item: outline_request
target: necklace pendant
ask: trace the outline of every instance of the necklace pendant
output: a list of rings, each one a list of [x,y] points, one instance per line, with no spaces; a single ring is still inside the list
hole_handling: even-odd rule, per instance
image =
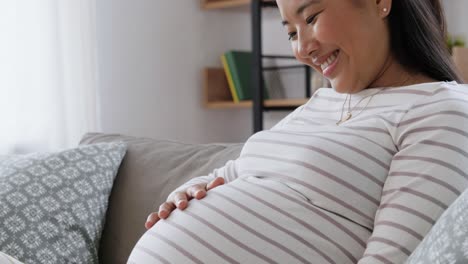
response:
[[[337,122],[336,125],[338,125],[338,126],[342,123],[348,120],[352,117],[352,113],[348,112],[347,111],[347,115]]]
[[[352,113],[350,112],[348,112],[346,116],[342,121],[343,122],[348,120],[352,117]]]

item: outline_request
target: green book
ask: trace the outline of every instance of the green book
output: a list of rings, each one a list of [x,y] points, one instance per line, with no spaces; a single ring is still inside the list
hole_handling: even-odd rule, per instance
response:
[[[226,60],[231,73],[235,89],[236,89],[239,101],[244,100],[252,100],[253,96],[252,81],[252,52],[244,51],[229,51],[225,53]],[[266,88],[265,82],[263,82],[264,90],[264,99],[269,99],[268,91]]]
[[[234,102],[237,103],[239,102],[238,96],[233,82],[232,77],[230,70],[230,69],[227,63],[226,56],[223,54],[221,57],[221,59],[223,66],[230,90],[232,97]]]

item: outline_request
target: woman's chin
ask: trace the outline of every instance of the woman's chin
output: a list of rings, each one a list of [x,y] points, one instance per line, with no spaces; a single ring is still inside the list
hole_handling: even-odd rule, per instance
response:
[[[347,81],[343,81],[338,78],[333,78],[335,79],[330,79],[330,82],[332,87],[336,92],[341,93],[355,93],[355,92],[360,90],[361,89],[356,90],[356,83],[354,82]]]
[[[334,90],[339,93],[347,93],[349,91],[349,87],[348,87],[342,83],[336,80],[330,80],[331,85]]]

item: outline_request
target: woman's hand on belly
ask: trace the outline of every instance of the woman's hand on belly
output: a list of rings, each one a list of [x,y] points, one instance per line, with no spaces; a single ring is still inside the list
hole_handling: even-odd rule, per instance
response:
[[[207,184],[197,184],[189,187],[184,191],[174,193],[168,197],[167,201],[160,205],[158,212],[154,212],[149,215],[145,224],[145,228],[149,229],[156,223],[161,219],[166,219],[174,209],[179,208],[177,209],[184,210],[188,205],[188,201],[194,198],[201,199],[205,197],[207,191],[223,184],[224,184],[224,178],[218,177],[213,180]]]

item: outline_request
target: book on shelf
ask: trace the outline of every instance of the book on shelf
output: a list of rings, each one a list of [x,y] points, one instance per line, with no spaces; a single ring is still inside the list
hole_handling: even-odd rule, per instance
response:
[[[237,102],[245,100],[252,100],[253,96],[252,81],[252,52],[246,51],[238,51],[232,50],[224,53],[221,57],[226,76],[228,80],[229,85],[234,102]],[[269,93],[263,79],[264,87],[264,99],[269,99]]]
[[[232,97],[234,102],[237,103],[239,102],[239,98],[234,85],[231,72],[229,68],[225,54],[224,53],[221,57],[221,59],[228,84]]]

